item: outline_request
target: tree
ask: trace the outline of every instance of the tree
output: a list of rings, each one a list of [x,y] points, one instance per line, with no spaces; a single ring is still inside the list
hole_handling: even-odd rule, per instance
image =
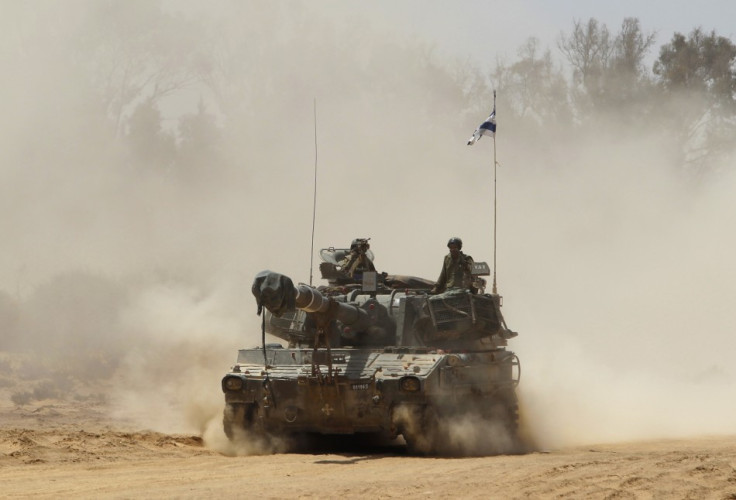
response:
[[[518,50],[519,60],[509,66],[498,64],[493,78],[498,82],[499,90],[503,92],[516,115],[530,125],[545,127],[567,124],[572,120],[568,98],[568,88],[561,70],[554,64],[549,50],[541,51],[538,39],[532,37]]]
[[[221,150],[221,132],[216,122],[215,116],[207,112],[204,102],[200,100],[197,112],[183,116],[179,120],[179,134],[180,138],[177,156],[177,169],[185,176],[199,180],[211,173],[224,162]]]
[[[127,122],[128,126],[125,136],[127,145],[130,149],[133,161],[137,164],[146,167],[154,167],[163,171],[173,164],[175,153],[175,142],[173,136],[163,130],[161,114],[155,103],[153,98],[148,98],[138,105]]]
[[[644,60],[654,41],[654,33],[644,34],[637,18],[624,18],[620,31],[613,37],[606,26],[591,18],[586,24],[576,21],[570,36],[561,35],[558,46],[573,68],[573,81],[579,90],[572,95],[580,114],[589,114],[593,109],[615,111],[619,116],[628,116],[631,122],[635,122],[637,117],[646,111],[646,104],[649,89],[648,76],[645,71]]]
[[[661,47],[660,55],[654,66],[654,71],[662,88],[670,92],[681,90],[707,92],[710,96],[710,102],[723,107],[725,111],[733,112],[736,89],[736,46],[727,38],[714,34],[707,35],[699,28],[692,31],[687,38],[679,33],[675,33],[671,42]]]
[[[592,18],[585,24],[579,21],[575,21],[571,35],[567,37],[561,35],[557,45],[573,68],[573,83],[582,87],[583,92],[582,97],[586,97],[591,103],[595,103],[601,94],[605,71],[608,66],[610,57],[613,49],[610,34],[607,27],[598,23],[596,19]]]
[[[644,60],[654,42],[655,33],[646,34],[642,32],[638,18],[625,18],[622,23],[621,28],[614,41],[613,48],[609,64],[606,70],[606,87],[611,90],[607,93],[609,104],[623,109],[627,112],[636,109],[642,111],[646,109],[644,105],[650,94],[649,78],[644,65]]]
[[[657,82],[667,100],[663,110],[663,116],[674,129],[676,138],[681,150],[682,165],[692,167],[699,173],[714,166],[718,160],[733,152],[732,138],[736,132],[736,47],[728,38],[717,36],[714,31],[707,35],[698,27],[686,37],[676,32],[671,41],[661,47],[659,57],[654,66]]]
[[[113,123],[116,136],[122,135],[126,119],[143,99],[148,99],[153,103],[200,80],[206,70],[198,41],[200,33],[197,22],[180,17],[171,15],[164,11],[160,0],[114,0],[105,2],[90,2],[86,5],[88,14],[83,36],[78,37],[75,48],[77,61],[86,71],[103,109]]]
[[[644,72],[644,68],[643,61],[654,42],[655,33],[644,34],[641,29],[639,20],[635,18],[625,18],[622,23],[621,29],[614,42],[610,68],[618,73],[623,73],[629,78],[640,78]]]

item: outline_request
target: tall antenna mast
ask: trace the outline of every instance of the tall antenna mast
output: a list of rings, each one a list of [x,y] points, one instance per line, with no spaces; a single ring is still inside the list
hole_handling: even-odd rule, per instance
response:
[[[493,278],[492,293],[497,295],[496,266],[496,238],[497,216],[497,181],[496,168],[498,164],[496,160],[496,135],[494,130],[493,137],[493,158],[494,166],[493,164],[494,176],[494,221],[493,246],[494,244],[493,253]],[[493,109],[494,115],[496,108],[496,91],[494,88],[493,94],[494,100]]]
[[[312,231],[311,236],[310,263],[309,285],[312,286],[313,280],[313,268],[314,246],[315,223],[316,219],[317,182],[317,167],[318,161],[317,138],[317,115],[316,96],[314,99],[314,148],[315,152],[314,171],[313,209]]]

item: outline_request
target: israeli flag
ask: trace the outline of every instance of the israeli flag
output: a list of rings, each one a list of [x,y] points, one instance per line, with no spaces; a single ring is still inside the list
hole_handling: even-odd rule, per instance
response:
[[[467,145],[472,145],[476,143],[482,136],[486,134],[495,135],[496,129],[496,121],[495,117],[496,113],[495,106],[494,104],[494,109],[487,119],[476,129],[470,139],[468,140]]]

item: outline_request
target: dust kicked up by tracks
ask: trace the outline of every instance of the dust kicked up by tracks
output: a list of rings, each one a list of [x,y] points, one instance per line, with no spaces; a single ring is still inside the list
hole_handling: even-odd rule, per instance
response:
[[[177,434],[147,430],[138,420],[122,417],[99,392],[86,385],[70,384],[65,391],[24,390],[20,388],[54,388],[54,383],[44,375],[34,379],[5,365],[0,390],[0,480],[3,497],[66,498],[195,498],[231,495],[264,498],[395,498],[410,495],[449,495],[466,498],[653,498],[736,498],[736,436],[710,437],[577,446],[519,455],[455,458],[408,457],[400,446],[363,446],[335,441],[331,446],[300,453],[241,455],[211,448],[220,446],[216,424],[200,434]]]
[[[125,422],[107,420],[97,403],[48,402],[23,409],[2,404],[0,436],[0,479],[3,485],[3,496],[46,498],[58,497],[93,498],[200,498],[204,496],[246,495],[261,498],[376,498],[395,498],[410,495],[449,495],[467,498],[553,498],[736,498],[736,437],[623,443],[570,448],[521,455],[460,458],[427,458],[406,456],[399,448],[336,448],[297,454],[230,456],[208,449],[200,437],[127,429]]]

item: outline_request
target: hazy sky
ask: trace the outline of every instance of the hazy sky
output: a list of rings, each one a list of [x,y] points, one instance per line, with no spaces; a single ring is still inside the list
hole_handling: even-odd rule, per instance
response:
[[[544,46],[554,48],[561,31],[569,32],[574,20],[586,20],[592,17],[606,24],[615,33],[625,17],[637,17],[645,33],[656,32],[655,47],[668,42],[675,32],[688,33],[696,26],[732,38],[735,32],[736,4],[733,0],[704,0],[697,3],[683,0],[623,0],[619,1],[561,0],[554,1],[538,0],[507,1],[499,0],[464,0],[449,2],[438,0],[380,0],[361,4],[363,9],[382,11],[387,25],[398,25],[407,33],[412,32],[417,36],[435,42],[438,50],[461,56],[467,54],[472,60],[485,65],[495,65],[493,58],[494,51],[499,57],[513,58],[518,47],[530,36],[538,37]]]
[[[497,60],[512,61],[516,59],[519,48],[531,37],[538,38],[543,49],[551,49],[553,57],[560,61],[564,58],[556,46],[561,33],[570,33],[574,22],[594,18],[607,26],[612,33],[617,33],[625,17],[638,18],[644,33],[655,33],[655,42],[646,60],[650,70],[661,46],[670,41],[675,32],[687,34],[697,27],[734,39],[736,32],[733,21],[736,17],[736,0],[703,0],[697,3],[683,0],[624,0],[613,2],[582,0],[560,0],[552,2],[541,0],[458,0],[451,2],[440,0],[377,0],[370,2],[338,0],[318,0],[309,3],[311,8],[333,17],[337,24],[370,25],[390,38],[428,42],[438,55],[467,60],[486,71],[494,70]],[[202,2],[198,0],[163,0],[171,10],[193,10],[209,13],[228,2]],[[198,95],[192,97],[183,96],[163,108],[167,118],[173,119],[184,109],[190,112],[198,101]]]

